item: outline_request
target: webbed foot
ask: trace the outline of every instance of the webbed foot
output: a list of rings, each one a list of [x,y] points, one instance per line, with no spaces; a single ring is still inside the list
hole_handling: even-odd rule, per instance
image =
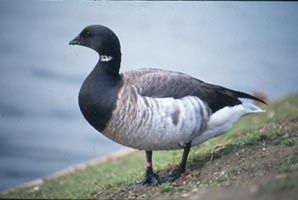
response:
[[[141,183],[134,184],[130,186],[129,185],[129,189],[135,189],[141,186],[158,186],[160,183],[159,176],[157,174],[153,173],[152,174],[146,175],[143,181],[139,182]]]
[[[160,179],[160,183],[169,182],[173,182],[182,175],[185,171],[185,169],[183,169],[179,167],[179,168],[175,170],[172,174],[166,177]]]

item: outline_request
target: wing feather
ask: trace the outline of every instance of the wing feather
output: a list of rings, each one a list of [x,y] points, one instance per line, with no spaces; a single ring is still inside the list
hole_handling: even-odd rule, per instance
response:
[[[186,96],[196,96],[208,104],[213,113],[220,109],[227,106],[232,106],[237,105],[242,103],[238,98],[244,98],[253,99],[261,102],[267,104],[259,98],[253,96],[246,93],[233,90],[216,85],[210,84],[182,73],[173,72],[164,70],[150,69],[141,69],[123,73],[122,75],[124,79],[136,87],[140,95],[150,97],[161,98],[172,97],[177,99],[182,98]]]

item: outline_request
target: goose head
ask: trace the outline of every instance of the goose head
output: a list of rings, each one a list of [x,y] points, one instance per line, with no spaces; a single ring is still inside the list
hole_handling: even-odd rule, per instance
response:
[[[114,59],[121,61],[121,51],[120,42],[118,38],[114,32],[110,29],[104,26],[100,25],[91,25],[86,27],[79,33],[80,34],[68,43],[71,45],[79,45],[84,46],[90,48],[94,50],[100,55],[100,59],[103,61],[108,61]]]

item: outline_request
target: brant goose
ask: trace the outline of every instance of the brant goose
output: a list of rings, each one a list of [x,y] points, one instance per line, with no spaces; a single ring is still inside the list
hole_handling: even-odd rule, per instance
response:
[[[189,151],[192,146],[196,146],[209,139],[226,133],[241,116],[252,113],[265,112],[262,109],[250,103],[243,103],[237,98],[246,98],[256,100],[266,104],[263,100],[243,92],[236,91],[216,85],[209,84],[185,74],[157,69],[142,69],[130,71],[120,74],[121,52],[119,39],[113,31],[103,25],[93,25],[85,27],[80,34],[68,44],[88,47],[96,51],[99,55],[99,61],[83,83],[79,93],[79,106],[84,117],[94,128],[112,140],[126,146],[145,151],[146,155],[146,174],[144,180],[132,188],[142,185],[157,185],[166,181],[174,181],[184,172]],[[152,150],[172,150],[175,149],[184,149],[181,163],[171,176],[160,178],[154,173],[152,163]]]

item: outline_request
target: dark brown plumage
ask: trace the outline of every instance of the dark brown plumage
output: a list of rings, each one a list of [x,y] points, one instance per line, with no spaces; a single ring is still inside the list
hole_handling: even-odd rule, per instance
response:
[[[182,73],[173,72],[169,71],[153,69],[141,69],[139,70],[131,71],[123,74],[126,79],[135,84],[137,88],[141,88],[140,94],[144,96],[160,98],[170,97],[177,98],[181,98],[187,96],[196,96],[206,102],[213,112],[215,112],[220,109],[226,106],[232,106],[237,105],[242,103],[238,98],[246,98],[256,100],[266,104],[263,100],[245,93],[225,88],[217,85],[209,84]]]

